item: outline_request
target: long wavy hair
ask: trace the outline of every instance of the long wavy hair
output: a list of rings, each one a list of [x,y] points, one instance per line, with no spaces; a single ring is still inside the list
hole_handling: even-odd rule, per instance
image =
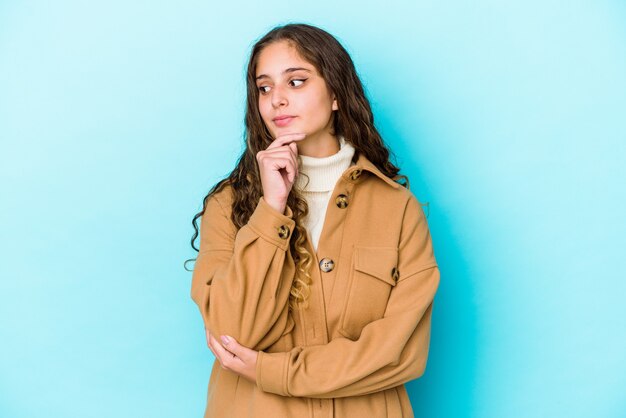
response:
[[[351,57],[339,42],[329,33],[313,25],[293,23],[275,27],[253,45],[247,67],[247,103],[245,117],[245,149],[232,172],[212,187],[203,201],[203,209],[193,217],[192,224],[195,231],[191,240],[192,249],[199,251],[194,242],[199,235],[197,220],[204,214],[210,196],[221,191],[229,184],[232,189],[233,199],[231,220],[238,230],[247,223],[262,194],[262,187],[256,154],[269,146],[274,139],[264,123],[259,110],[259,91],[256,85],[256,66],[261,51],[270,44],[285,40],[296,49],[300,56],[314,66],[326,83],[329,90],[334,93],[339,109],[333,112],[332,135],[341,136],[355,148],[354,162],[362,152],[382,173],[408,188],[408,177],[398,174],[400,169],[390,162],[390,151],[384,143],[374,124],[374,116]],[[290,251],[296,266],[296,274],[290,291],[289,308],[296,309],[301,305],[307,307],[310,292],[312,256],[305,247],[307,236],[303,221],[308,212],[308,204],[294,183],[287,200],[287,206],[292,209],[296,226],[290,238]]]

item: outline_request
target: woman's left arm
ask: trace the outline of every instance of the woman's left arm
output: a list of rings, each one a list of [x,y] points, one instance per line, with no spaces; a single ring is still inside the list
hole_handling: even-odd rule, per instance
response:
[[[432,266],[401,280],[393,290],[385,317],[370,323],[364,327],[359,338],[354,341],[344,337],[336,338],[324,345],[297,347],[286,353],[267,353],[260,351],[257,359],[256,380],[258,387],[264,391],[286,396],[328,398],[364,395],[397,386],[419,377],[424,373],[428,357],[433,299],[439,280],[439,270],[437,266]]]

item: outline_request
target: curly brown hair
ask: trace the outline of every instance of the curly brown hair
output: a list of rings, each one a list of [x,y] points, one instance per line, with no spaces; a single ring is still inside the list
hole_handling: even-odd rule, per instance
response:
[[[259,91],[256,85],[256,66],[259,55],[266,46],[279,41],[286,41],[295,47],[300,56],[313,65],[324,80],[329,90],[334,93],[338,104],[338,110],[333,113],[333,136],[343,136],[355,149],[354,162],[362,152],[384,175],[397,181],[404,178],[403,186],[408,187],[408,177],[398,174],[400,169],[390,162],[390,152],[374,124],[374,119],[369,102],[352,60],[348,53],[335,37],[320,28],[306,24],[291,23],[273,28],[253,45],[247,68],[247,105],[245,117],[245,133],[246,147],[232,172],[214,185],[203,200],[203,209],[194,216],[192,224],[195,231],[190,243],[194,250],[199,251],[194,244],[199,234],[197,220],[204,214],[209,197],[221,191],[228,185],[232,187],[233,199],[231,220],[238,229],[247,223],[262,194],[262,187],[256,154],[269,146],[274,139],[264,123],[259,110]],[[290,292],[289,309],[296,309],[300,303],[307,302],[311,283],[310,269],[314,259],[304,246],[308,236],[302,221],[308,213],[308,206],[300,190],[293,186],[286,204],[292,209],[296,227],[290,239],[290,251],[296,266],[296,275]]]

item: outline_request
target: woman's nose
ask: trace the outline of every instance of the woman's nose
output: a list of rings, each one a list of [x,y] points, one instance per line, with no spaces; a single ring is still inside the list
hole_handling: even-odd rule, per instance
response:
[[[272,103],[273,107],[277,108],[281,106],[285,106],[288,102],[283,90],[279,88],[274,88],[272,91]]]

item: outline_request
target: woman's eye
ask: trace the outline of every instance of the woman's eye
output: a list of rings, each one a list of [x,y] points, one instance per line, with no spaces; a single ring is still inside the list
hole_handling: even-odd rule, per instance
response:
[[[298,87],[302,85],[306,80],[307,79],[293,79],[288,82],[295,87]],[[259,90],[261,94],[267,94],[270,88],[269,86],[259,86],[258,89]]]

